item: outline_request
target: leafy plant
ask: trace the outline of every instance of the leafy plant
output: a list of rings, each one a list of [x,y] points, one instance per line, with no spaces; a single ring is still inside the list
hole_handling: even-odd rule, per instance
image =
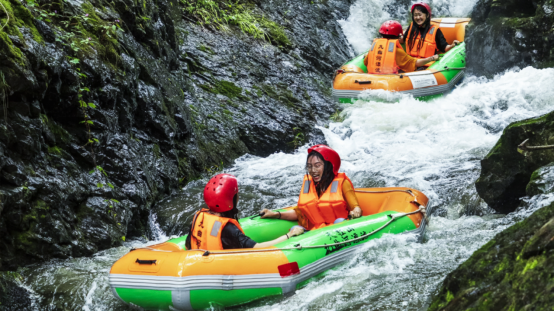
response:
[[[330,116],[330,120],[334,122],[340,123],[344,121],[345,120],[345,116],[338,110],[336,110],[335,113],[334,113]]]
[[[305,140],[305,136],[302,132],[301,133],[302,129],[298,127],[294,127],[293,130],[295,133],[293,140],[290,142],[288,143],[295,149],[302,145],[302,144]]]

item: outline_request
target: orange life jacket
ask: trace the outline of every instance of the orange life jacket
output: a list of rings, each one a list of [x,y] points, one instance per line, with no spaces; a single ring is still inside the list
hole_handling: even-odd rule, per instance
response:
[[[418,33],[413,45],[412,49],[410,51],[409,45],[408,38],[406,38],[406,49],[409,55],[413,57],[420,58],[427,58],[435,55],[437,49],[436,40],[436,36],[439,26],[432,23],[425,37],[422,47],[418,51],[418,45],[421,35],[422,34]],[[411,33],[413,22],[412,22],[409,28],[408,33],[409,34]]]
[[[347,218],[349,213],[347,204],[342,193],[342,185],[345,180],[352,181],[343,173],[339,173],[319,199],[315,188],[315,184],[310,175],[305,175],[302,189],[299,196],[298,207],[302,213],[310,222],[309,223],[313,227],[307,230],[320,228],[332,224],[338,218]]]
[[[367,55],[364,63],[367,67],[368,73],[373,74],[389,74],[398,73],[399,68],[396,62],[396,49],[403,49],[399,42],[395,39],[377,38],[379,39],[374,39],[373,43]]]
[[[223,250],[221,239],[221,233],[226,224],[230,222],[238,227],[240,231],[244,232],[237,220],[231,218],[219,217],[210,213],[209,210],[204,208],[196,213],[193,219],[191,235],[191,249],[218,250]]]

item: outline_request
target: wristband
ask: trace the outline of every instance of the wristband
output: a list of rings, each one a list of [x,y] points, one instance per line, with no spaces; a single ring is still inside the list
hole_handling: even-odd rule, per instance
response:
[[[288,240],[289,239],[291,238],[288,236],[288,232],[286,235]]]
[[[280,211],[276,211],[280,214],[279,215],[278,219],[281,219],[281,215]]]

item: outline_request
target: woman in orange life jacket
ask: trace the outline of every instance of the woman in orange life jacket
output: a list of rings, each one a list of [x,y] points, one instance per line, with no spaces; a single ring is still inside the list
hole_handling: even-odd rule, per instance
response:
[[[418,68],[428,63],[439,59],[439,55],[433,55],[427,58],[419,59],[413,57],[407,54],[399,43],[399,39],[402,33],[402,27],[399,22],[391,20],[383,23],[379,31],[382,37],[374,39],[373,43],[370,49],[364,59],[364,64],[366,65],[368,73],[373,74],[395,74],[401,72],[413,72]]]
[[[204,190],[204,199],[209,209],[203,209],[197,212],[194,216],[188,236],[185,245],[188,250],[193,249],[216,250],[244,248],[260,248],[269,247],[295,236],[302,234],[305,231],[299,227],[293,227],[288,233],[268,242],[258,243],[254,241],[245,235],[238,221],[238,211],[237,207],[238,199],[238,185],[236,177],[228,174],[219,174],[210,179]]]
[[[425,58],[434,55],[437,51],[444,53],[448,51],[456,45],[460,43],[458,40],[454,40],[452,44],[448,44],[443,34],[438,25],[431,25],[432,12],[430,6],[426,3],[420,2],[411,6],[412,22],[404,35],[400,38],[399,42],[403,44],[405,40],[407,41],[406,48],[408,54],[414,57],[421,58]]]
[[[299,225],[309,230],[315,229],[330,225],[336,221],[340,222],[348,217],[357,218],[362,215],[362,211],[358,204],[352,183],[348,177],[343,173],[338,172],[341,162],[340,157],[337,152],[325,145],[319,144],[309,148],[306,166],[307,174],[305,175],[297,206],[292,210],[284,212],[271,211],[267,209],[261,210],[262,218],[276,218],[294,221],[298,220]]]

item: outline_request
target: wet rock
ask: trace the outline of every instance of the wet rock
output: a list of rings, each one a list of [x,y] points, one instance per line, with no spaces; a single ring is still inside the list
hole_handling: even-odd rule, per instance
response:
[[[552,273],[554,269],[554,204],[550,204],[534,213],[527,219],[514,225],[498,234],[489,242],[478,250],[466,261],[446,277],[439,292],[432,301],[429,310],[551,310],[554,304]]]
[[[18,280],[22,278],[18,273],[14,272],[0,272],[0,310],[5,311],[20,311],[31,310],[30,307],[32,302],[30,297],[31,293],[26,289],[20,286]]]
[[[535,177],[536,182],[528,188],[529,193],[526,193],[526,189],[532,177],[534,171],[554,161],[554,150],[540,150],[527,152],[521,151],[517,148],[524,140],[529,139],[528,146],[554,145],[554,112],[542,116],[512,123],[504,131],[500,139],[490,152],[481,162],[481,174],[475,185],[480,197],[493,209],[500,213],[508,213],[514,211],[520,202],[520,198],[526,195],[533,195],[540,190],[540,172]]]
[[[279,151],[289,152],[310,140],[321,141],[322,136],[316,125],[324,125],[336,108],[331,98],[329,81],[333,70],[350,57],[348,45],[336,21],[347,14],[351,1],[326,1],[314,4],[310,2],[260,0],[249,3],[253,13],[275,22],[268,30],[267,40],[256,39],[232,25],[226,31],[199,24],[184,12],[182,3],[176,0],[116,1],[95,0],[56,2],[37,0],[36,5],[27,7],[27,2],[0,0],[9,2],[10,23],[0,35],[0,70],[7,84],[0,83],[0,93],[7,96],[7,116],[0,110],[0,269],[5,270],[47,259],[86,256],[102,249],[120,245],[126,237],[147,235],[148,219],[152,207],[179,188],[209,172],[217,171],[245,153],[263,156]]]
[[[472,21],[467,29],[466,42],[468,68],[470,73],[477,75],[485,75],[491,77],[495,74],[515,66],[524,67],[532,65],[534,67],[550,67],[554,65],[554,6],[550,1],[544,0],[535,1],[515,0],[507,1],[479,0],[473,10]]]

